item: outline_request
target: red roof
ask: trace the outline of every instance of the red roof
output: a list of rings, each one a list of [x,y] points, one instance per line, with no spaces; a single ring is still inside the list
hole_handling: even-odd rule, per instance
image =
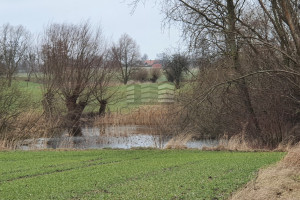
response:
[[[152,68],[162,68],[162,65],[158,63],[154,64],[153,63]]]
[[[154,60],[147,60],[146,59],[145,64],[153,66],[152,65],[154,64],[156,64],[154,63],[158,61]]]
[[[162,65],[161,65],[159,60],[146,60],[144,63],[147,65],[152,67],[153,68],[162,68]]]

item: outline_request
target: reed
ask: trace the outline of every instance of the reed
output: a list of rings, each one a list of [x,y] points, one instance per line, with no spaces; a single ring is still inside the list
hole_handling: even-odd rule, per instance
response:
[[[94,125],[100,127],[104,125],[114,126],[131,125],[145,126],[149,127],[149,131],[150,129],[152,134],[169,134],[170,132],[174,132],[176,118],[176,114],[173,109],[172,105],[166,106],[168,105],[153,105],[149,106],[142,106],[133,110],[129,112],[125,113],[118,112],[109,114],[103,117],[97,117],[95,120]]]
[[[29,111],[22,113],[10,122],[10,126],[0,134],[0,149],[16,149],[20,143],[26,139],[36,139],[46,137],[52,137],[56,135],[61,133],[62,129],[60,127],[60,119],[56,118],[51,120],[47,118],[41,113],[33,110],[29,110]]]
[[[165,149],[186,149],[187,147],[186,145],[188,141],[192,139],[194,135],[190,133],[183,133],[185,134],[180,134],[176,136],[175,135],[172,139],[171,138],[168,142],[165,147]]]
[[[103,117],[97,117],[95,121],[95,125],[104,125],[102,124],[117,125],[156,125],[159,120],[164,119],[164,120],[168,119],[169,115],[170,115],[169,106],[156,105],[152,105],[150,106],[141,106],[126,113],[118,112],[108,114]]]

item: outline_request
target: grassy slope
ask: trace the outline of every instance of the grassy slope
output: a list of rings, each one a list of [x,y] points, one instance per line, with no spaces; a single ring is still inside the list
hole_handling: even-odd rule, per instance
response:
[[[16,81],[21,90],[22,91],[23,91],[29,95],[30,99],[36,102],[40,103],[42,99],[42,89],[41,84],[32,82],[20,81]]]
[[[254,177],[256,171],[262,167],[278,161],[285,154],[281,153],[204,152],[192,150],[126,150],[90,150],[88,151],[49,151],[27,152],[0,152],[0,199],[178,199],[226,199],[231,193]]]
[[[29,96],[34,103],[35,101],[35,106],[39,109],[37,110],[42,110],[41,99],[42,101],[42,89],[41,84],[33,82],[26,82],[27,77],[27,73],[19,73],[16,78],[16,82],[22,90],[26,92]],[[132,103],[128,104],[126,100],[126,90],[127,86],[125,85],[120,84],[119,86],[112,87],[112,91],[118,90],[113,101],[112,99],[112,102],[109,102],[108,109],[109,111],[114,112],[127,112],[131,110],[132,108],[136,108],[142,104],[138,104]],[[99,107],[100,106],[95,103],[91,103],[85,108],[84,113],[93,112],[98,112]],[[165,82],[168,80],[166,78],[163,74],[157,81],[158,83]],[[192,77],[191,74],[184,74],[185,79],[189,79]],[[152,83],[147,82],[149,83],[138,83],[141,85],[152,85]],[[185,86],[179,91],[183,91],[189,88]],[[196,74],[197,70],[193,69],[194,70],[190,70],[195,74]],[[34,82],[36,79],[33,75],[31,79]],[[63,104],[63,102],[60,103]]]
[[[108,108],[111,112],[117,112],[117,111],[121,112],[125,112],[129,111],[133,108],[140,106],[140,104],[130,103],[129,105],[126,100],[126,90],[127,86],[125,85],[119,85],[121,86],[116,86],[112,87],[112,91],[119,90],[117,91],[113,101],[109,103]],[[42,101],[42,88],[40,84],[32,82],[27,82],[20,80],[19,79],[16,83],[18,84],[21,90],[27,93],[32,101],[34,101],[39,109],[40,110],[42,110],[41,99]],[[86,107],[84,112],[97,112],[100,106],[95,103],[91,103]],[[152,83],[141,83],[139,84],[148,85],[152,85]]]

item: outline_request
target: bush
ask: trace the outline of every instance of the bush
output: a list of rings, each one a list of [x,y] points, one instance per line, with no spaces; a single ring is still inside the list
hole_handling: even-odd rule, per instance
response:
[[[174,82],[176,88],[178,89],[180,88],[180,84],[183,78],[183,74],[184,72],[186,73],[188,69],[189,63],[188,57],[187,56],[183,54],[178,53],[170,56],[165,56],[164,61],[164,69],[166,76],[167,80],[170,82]]]
[[[150,71],[150,81],[154,83],[159,79],[162,74],[160,69],[156,68],[152,68]]]
[[[148,80],[148,76],[149,74],[147,69],[142,68],[138,68],[134,73],[132,76],[132,79],[136,81],[144,82]]]
[[[18,85],[14,84],[12,86],[8,87],[8,82],[5,80],[0,80],[0,138],[2,137],[4,132],[9,131],[14,128],[13,125],[16,118],[23,112],[27,109],[29,108],[30,102],[28,98],[18,87]]]
[[[296,143],[300,141],[299,115],[299,103],[295,100],[299,95],[299,90],[297,90],[300,80],[295,78],[290,74],[271,74],[265,73],[252,75],[244,79],[252,106],[260,132],[257,131],[255,120],[249,113],[249,109],[245,103],[245,95],[241,91],[240,87],[242,79],[236,79],[242,75],[235,74],[230,65],[226,66],[227,62],[222,62],[222,68],[217,62],[215,66],[206,67],[202,67],[196,81],[190,83],[190,90],[182,92],[179,98],[179,101],[184,110],[186,116],[184,121],[192,132],[197,133],[199,138],[220,138],[223,134],[228,135],[228,139],[235,137],[239,134],[243,136],[245,140],[253,148],[266,148],[273,149],[282,143]],[[259,70],[254,68],[255,64],[250,59],[241,60],[245,74],[249,74],[254,70]],[[274,60],[274,65],[269,67],[278,67]],[[289,98],[292,94],[295,98]],[[254,62],[258,62],[257,58]],[[227,81],[235,79],[235,81]]]

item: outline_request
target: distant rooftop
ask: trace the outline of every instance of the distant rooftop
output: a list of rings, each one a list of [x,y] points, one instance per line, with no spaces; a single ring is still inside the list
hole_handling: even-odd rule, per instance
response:
[[[161,64],[160,60],[147,60],[143,62],[145,63],[144,64],[150,67],[155,68],[162,68],[162,64]]]

